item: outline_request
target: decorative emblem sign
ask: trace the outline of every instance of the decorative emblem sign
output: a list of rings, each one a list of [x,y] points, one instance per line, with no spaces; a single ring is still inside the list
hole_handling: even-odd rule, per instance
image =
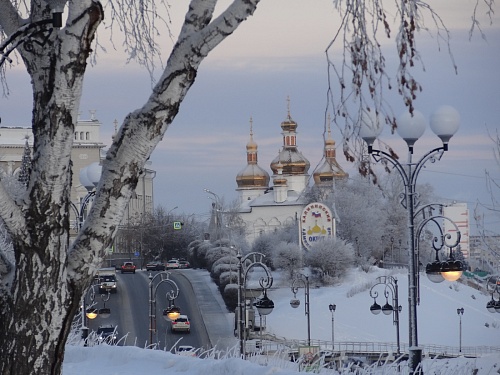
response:
[[[313,244],[326,238],[335,237],[335,220],[330,209],[325,205],[321,203],[311,203],[305,207],[301,214],[300,227],[302,244],[309,250]]]

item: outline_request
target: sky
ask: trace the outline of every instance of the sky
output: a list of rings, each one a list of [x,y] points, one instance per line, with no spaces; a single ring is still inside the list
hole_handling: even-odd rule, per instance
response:
[[[399,302],[402,306],[400,331],[402,343],[408,342],[407,309],[407,274],[403,272],[382,270],[377,268],[368,273],[351,270],[344,281],[338,286],[315,288],[310,288],[311,340],[322,340],[331,342],[332,320],[329,304],[337,304],[334,316],[334,342],[395,342],[396,332],[390,316],[370,314],[369,308],[373,301],[368,292],[378,276],[387,275],[396,277],[399,287]],[[214,360],[212,351],[207,359],[184,357],[168,352],[131,347],[115,347],[104,345],[86,348],[75,344],[67,345],[62,375],[76,375],[100,373],[130,375],[138,373],[157,374],[163,373],[191,375],[196,374],[213,375],[230,374],[274,374],[287,375],[299,373],[291,362],[272,358],[257,365],[258,357],[246,362],[234,357],[238,351],[238,344],[226,354],[219,354],[222,359]],[[500,314],[488,312],[485,307],[490,297],[462,284],[444,282],[435,285],[425,278],[422,282],[421,304],[418,308],[419,346],[431,345],[446,346],[448,351],[457,349],[459,345],[459,318],[455,309],[463,307],[462,324],[462,347],[471,346],[500,346]],[[293,297],[289,284],[284,282],[279,273],[272,272],[276,280],[268,295],[274,302],[275,308],[267,317],[267,330],[279,337],[303,340],[307,339],[307,326],[304,311],[304,289],[300,287],[296,296],[303,303],[296,309],[291,309],[289,302]],[[492,375],[500,365],[500,353],[477,359],[462,358],[440,361],[424,360],[424,373],[445,375],[472,374],[470,366],[480,369],[476,375]],[[185,270],[205,277],[212,290],[217,294],[217,288],[205,270]],[[381,284],[373,288],[382,295]],[[384,302],[378,297],[377,301],[381,306]],[[385,375],[392,374],[391,370],[386,369]],[[430,371],[431,366],[436,372]]]
[[[280,124],[286,117],[289,96],[291,117],[298,123],[298,148],[311,163],[310,175],[322,159],[328,84],[325,51],[338,26],[338,13],[333,8],[331,0],[315,0],[315,6],[304,0],[263,0],[254,14],[239,29],[212,52],[201,65],[196,81],[180,108],[180,112],[151,157],[152,166],[157,172],[155,180],[155,204],[168,209],[179,207],[173,213],[197,214],[200,220],[208,219],[211,203],[203,189],[208,188],[227,203],[237,199],[235,176],[246,164],[246,144],[249,138],[249,123],[252,116],[254,137],[259,147],[259,165],[271,173],[269,165],[282,145]],[[500,169],[493,156],[493,143],[489,136],[500,128],[500,77],[497,67],[500,56],[500,19],[495,15],[491,26],[483,5],[478,7],[478,18],[485,35],[485,40],[477,31],[470,37],[469,32],[475,0],[454,0],[451,8],[448,2],[430,1],[450,30],[453,58],[459,70],[456,75],[445,44],[430,33],[422,30],[417,41],[425,68],[414,71],[424,87],[416,102],[416,107],[428,118],[439,105],[448,104],[458,109],[461,116],[461,127],[450,143],[450,149],[440,162],[430,165],[420,173],[418,183],[431,183],[438,197],[469,203],[471,211],[478,200],[488,205],[490,200],[484,175],[486,169],[500,183]],[[82,119],[89,119],[91,109],[102,123],[102,141],[110,145],[115,118],[120,124],[128,113],[143,105],[149,95],[151,84],[148,73],[133,62],[127,63],[116,42],[115,49],[107,43],[107,53],[99,52],[97,64],[88,68],[80,110]],[[28,78],[21,66],[7,70],[10,97],[0,97],[1,126],[29,126],[31,113],[31,96]],[[429,128],[415,147],[415,159],[440,143]],[[170,10],[173,36],[177,35],[186,7],[185,2],[172,2]],[[381,137],[405,158],[405,143],[386,129]],[[386,99],[397,115],[404,109],[394,94],[388,93]],[[342,167],[353,176],[356,172],[339,151],[336,155]],[[342,143],[340,130],[332,124],[332,134],[338,145]],[[500,221],[497,217],[487,216],[488,226],[496,226]],[[386,51],[394,53],[394,43],[383,40]],[[103,27],[100,41],[106,45],[107,38]],[[167,39],[165,46],[165,56],[173,42]],[[394,66],[394,57],[387,57],[387,66]],[[425,25],[432,29],[430,19]],[[221,6],[230,2],[223,0]]]

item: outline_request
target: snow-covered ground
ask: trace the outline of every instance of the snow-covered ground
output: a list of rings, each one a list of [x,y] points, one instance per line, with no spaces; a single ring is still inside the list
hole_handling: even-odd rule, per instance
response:
[[[316,288],[311,284],[310,292],[311,338],[321,340],[331,340],[331,314],[328,304],[336,304],[334,316],[334,341],[396,342],[396,328],[392,322],[392,315],[386,316],[382,314],[376,315],[371,314],[369,308],[374,303],[369,294],[369,290],[377,276],[391,275],[397,279],[399,293],[399,304],[403,307],[400,316],[400,328],[401,342],[408,343],[409,330],[408,325],[408,278],[406,270],[384,270],[376,268],[373,272],[368,273],[351,271],[345,281],[340,286],[325,288]],[[459,319],[457,308],[464,308],[462,319],[462,346],[500,346],[500,314],[487,312],[486,305],[491,297],[463,284],[444,281],[438,284],[430,282],[423,273],[420,278],[421,296],[420,304],[417,309],[418,337],[419,345],[428,345],[459,346]],[[284,287],[267,293],[275,303],[275,309],[267,318],[268,330],[279,336],[304,340],[307,336],[307,323],[304,311],[304,289],[300,288],[296,297],[302,301],[298,309],[291,308],[289,303],[293,296],[290,287]],[[379,293],[377,303],[382,306],[386,302],[383,296],[383,287],[373,289]]]
[[[289,375],[298,373],[298,368],[290,362],[279,358],[268,359],[264,365],[237,358],[238,347],[218,358],[215,351],[207,354],[208,358],[203,359],[180,356],[169,352],[131,347],[112,347],[104,345],[86,348],[68,345],[63,368],[63,375],[76,375],[102,373],[128,375],[140,373],[150,374],[177,373],[185,375],[202,374],[209,375],[232,374],[270,374]],[[403,272],[377,270],[368,274],[352,271],[344,283],[340,286],[316,288],[312,283],[310,293],[311,339],[316,340],[330,341],[332,333],[332,317],[328,304],[337,304],[334,315],[335,341],[386,342],[396,342],[396,329],[390,316],[370,314],[369,308],[373,301],[368,292],[377,276],[389,274],[397,278],[399,287],[399,303],[402,307],[400,327],[401,343],[408,343],[408,318],[407,275]],[[485,307],[490,297],[462,284],[444,282],[440,284],[430,283],[424,276],[421,280],[421,302],[418,308],[419,345],[439,345],[459,347],[459,319],[457,308],[464,308],[462,319],[462,344],[464,348],[470,346],[500,346],[500,314],[489,313]],[[278,336],[303,340],[307,338],[307,322],[304,312],[304,289],[300,288],[296,296],[302,303],[298,309],[292,309],[289,303],[293,295],[289,286],[278,278],[273,289],[268,294],[275,304],[275,309],[267,318],[267,330]],[[473,373],[474,369],[478,370],[477,375],[491,375],[500,373],[500,352],[477,359],[462,358],[447,360],[424,359],[426,374],[456,375]],[[379,285],[377,290],[379,294],[378,303],[384,305],[383,291]],[[199,273],[209,281],[208,273],[201,270],[192,270]],[[384,374],[391,374],[397,371],[385,369]],[[371,368],[368,373],[376,373],[377,369]]]

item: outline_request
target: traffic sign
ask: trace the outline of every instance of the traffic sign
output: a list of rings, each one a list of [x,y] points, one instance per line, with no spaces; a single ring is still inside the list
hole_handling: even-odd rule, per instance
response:
[[[183,223],[179,221],[175,221],[174,220],[173,225],[174,230],[178,230],[182,229],[182,227]]]

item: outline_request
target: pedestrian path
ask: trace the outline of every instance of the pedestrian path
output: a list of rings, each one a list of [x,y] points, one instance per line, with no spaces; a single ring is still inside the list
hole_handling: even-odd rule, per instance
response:
[[[198,302],[202,317],[205,324],[212,347],[222,350],[228,350],[238,346],[238,341],[234,334],[234,313],[229,312],[216,285],[211,278],[209,272],[203,269],[190,269],[183,273],[191,283]]]

